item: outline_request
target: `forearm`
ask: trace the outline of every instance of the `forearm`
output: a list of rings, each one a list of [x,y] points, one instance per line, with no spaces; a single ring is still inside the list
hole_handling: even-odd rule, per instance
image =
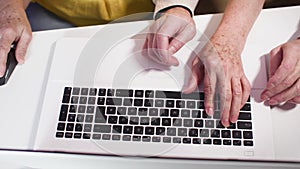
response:
[[[222,19],[218,28],[216,32],[217,36],[224,36],[233,37],[235,41],[236,39],[240,45],[243,46],[252,27],[262,8],[265,0],[230,0],[227,6]]]
[[[6,8],[11,8],[9,7],[18,8],[26,9],[28,5],[30,2],[30,0],[0,0],[0,7],[1,11]]]

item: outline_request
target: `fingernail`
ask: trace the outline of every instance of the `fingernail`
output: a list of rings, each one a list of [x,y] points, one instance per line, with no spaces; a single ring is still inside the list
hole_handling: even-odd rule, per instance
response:
[[[269,102],[270,105],[277,105],[278,103],[278,101],[271,99]]]
[[[169,52],[172,54],[173,54],[177,51],[176,50],[174,46],[172,46],[169,48]]]
[[[264,94],[262,95],[261,96],[262,101],[263,100],[267,100],[268,98],[268,96]]]
[[[207,111],[207,115],[211,116],[215,113],[214,112],[212,108],[208,108]]]
[[[228,127],[230,125],[228,119],[222,119],[222,123],[224,127]]]

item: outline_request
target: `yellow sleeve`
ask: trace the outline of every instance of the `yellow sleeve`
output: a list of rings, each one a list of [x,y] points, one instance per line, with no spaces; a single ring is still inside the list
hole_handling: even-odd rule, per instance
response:
[[[60,17],[68,21],[77,26],[82,26],[100,24],[108,23],[117,19],[131,14],[145,12],[154,12],[154,3],[150,0],[62,0],[34,0],[39,4]]]

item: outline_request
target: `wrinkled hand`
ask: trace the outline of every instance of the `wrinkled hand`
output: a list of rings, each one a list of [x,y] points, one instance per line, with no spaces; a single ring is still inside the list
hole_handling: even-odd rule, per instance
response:
[[[172,55],[175,53],[187,42],[193,38],[196,32],[195,24],[193,19],[190,14],[186,9],[179,7],[175,7],[168,10],[157,20],[149,27],[149,31],[144,45],[144,55],[149,57],[156,62],[164,65],[171,66],[177,66],[179,63],[177,59]]]
[[[280,103],[288,101],[294,103],[300,103],[300,38],[286,43],[279,46],[273,49],[270,53],[270,78],[267,84],[266,88],[263,92],[261,96],[263,100],[269,99],[269,105],[276,105]]]
[[[240,56],[242,50],[239,46],[235,46],[236,42],[232,42],[224,37],[217,38],[213,36],[210,41],[200,52],[193,62],[192,69],[192,73],[189,84],[187,86],[183,91],[187,93],[191,92],[197,88],[202,79],[204,82],[204,89],[205,97],[204,101],[206,113],[211,117],[214,113],[215,107],[214,102],[215,102],[214,98],[215,94],[219,94],[220,100],[221,122],[225,127],[229,126],[231,121],[233,123],[237,121],[241,107],[245,104],[250,94],[251,87],[249,82],[244,73],[242,63]]]
[[[2,77],[5,71],[6,67],[7,55],[10,50],[11,45],[13,42],[17,42],[16,50],[15,52],[16,58],[19,63],[24,63],[26,51],[29,44],[31,40],[32,35],[31,28],[26,15],[24,9],[22,5],[14,5],[8,2],[7,0],[7,3],[1,3],[0,10],[0,77]]]

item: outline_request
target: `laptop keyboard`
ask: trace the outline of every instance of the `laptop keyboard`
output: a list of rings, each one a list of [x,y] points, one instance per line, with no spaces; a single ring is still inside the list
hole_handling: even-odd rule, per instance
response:
[[[122,89],[64,87],[62,102],[55,137],[59,139],[63,138],[72,139],[88,139],[108,141],[144,142],[159,143],[193,144],[235,146],[254,146],[252,126],[252,120],[250,98],[241,110],[238,121],[225,128],[220,121],[220,111],[216,110],[214,115],[211,117],[207,115],[204,109],[204,93],[200,92],[195,92],[190,94],[186,94],[176,91],[142,90]]]

